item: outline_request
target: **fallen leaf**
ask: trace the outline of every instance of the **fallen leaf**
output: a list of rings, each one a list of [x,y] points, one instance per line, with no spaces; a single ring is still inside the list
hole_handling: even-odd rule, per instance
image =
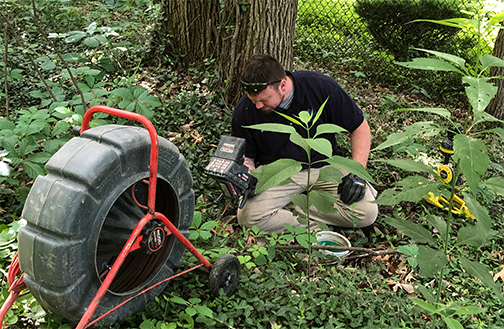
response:
[[[399,288],[400,289],[408,293],[409,294],[413,294],[414,292],[414,287],[412,284],[408,284],[397,282],[391,281],[393,280],[388,280],[386,284],[390,286],[394,292],[397,292]]]
[[[494,275],[493,280],[494,278],[494,282],[496,282],[499,278],[504,281],[504,266],[501,270],[501,271]]]
[[[256,246],[256,240],[252,235],[248,235],[245,246],[246,249],[252,248],[255,244]]]

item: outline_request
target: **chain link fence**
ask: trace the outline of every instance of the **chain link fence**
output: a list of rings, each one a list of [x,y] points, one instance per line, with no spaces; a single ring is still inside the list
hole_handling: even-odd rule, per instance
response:
[[[464,16],[463,10],[470,11],[474,9],[475,0],[299,0],[294,53],[300,59],[328,69],[366,78],[384,86],[407,93],[418,93],[435,102],[453,101],[453,96],[461,93],[462,87],[459,76],[449,72],[438,72],[406,69],[393,63],[396,61],[407,61],[426,54],[413,48],[419,48],[435,50],[449,53],[469,59],[476,41],[461,33],[458,29],[427,22],[411,22],[416,19],[444,19]],[[486,51],[492,52],[489,46]]]

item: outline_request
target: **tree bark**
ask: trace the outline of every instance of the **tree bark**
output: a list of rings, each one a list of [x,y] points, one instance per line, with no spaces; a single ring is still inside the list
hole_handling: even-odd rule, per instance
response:
[[[240,87],[241,74],[245,63],[253,54],[269,54],[275,57],[289,70],[292,66],[292,49],[297,11],[297,0],[249,0],[248,2],[236,0],[163,0],[165,22],[162,28],[171,35],[174,48],[180,50],[183,57],[184,66],[203,64],[203,60],[211,57],[215,58],[222,85],[226,91],[225,99],[227,103],[234,103],[242,94]]]
[[[495,117],[499,119],[504,119],[504,79],[493,79],[492,81],[498,88],[497,94],[491,101],[487,108],[487,112]],[[496,40],[492,55],[499,58],[504,60],[504,29],[500,29]],[[494,67],[496,66],[490,68],[490,77],[500,76],[504,76],[504,67]],[[502,24],[504,27],[504,21]]]

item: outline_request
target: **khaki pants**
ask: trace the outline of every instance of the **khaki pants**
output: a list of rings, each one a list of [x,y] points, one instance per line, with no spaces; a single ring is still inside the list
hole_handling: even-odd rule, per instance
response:
[[[293,183],[274,187],[248,200],[242,209],[239,209],[237,215],[240,225],[248,228],[256,226],[263,231],[272,232],[280,232],[285,230],[284,224],[289,224],[293,226],[300,226],[296,216],[295,217],[291,211],[284,208],[291,203],[289,196],[292,193],[304,193],[307,184],[308,174],[307,169],[293,176],[292,179],[302,186],[299,186]],[[376,199],[377,192],[369,183],[367,184],[366,193],[362,200],[351,205],[347,205],[340,201],[337,191],[338,185],[327,182],[316,182],[313,188],[315,190],[323,190],[328,192],[335,196],[338,200],[333,206],[339,211],[333,214],[326,214],[321,212],[313,206],[310,209],[310,219],[325,223],[325,224],[351,228],[355,227],[359,228],[368,226],[374,223],[377,217],[378,211],[378,205],[368,202]],[[320,169],[311,169],[311,181],[317,181]],[[348,173],[343,171],[345,176]]]

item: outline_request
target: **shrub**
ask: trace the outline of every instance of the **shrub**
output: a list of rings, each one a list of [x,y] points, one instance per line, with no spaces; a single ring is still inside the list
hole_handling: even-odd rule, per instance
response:
[[[396,59],[403,60],[419,54],[408,49],[412,47],[439,50],[442,45],[446,45],[448,40],[454,36],[458,30],[452,27],[438,25],[428,22],[410,22],[419,19],[444,19],[461,16],[459,10],[460,0],[401,0],[397,1],[381,0],[356,0],[355,9],[358,14],[368,26],[368,31],[374,38],[376,42],[391,52]]]

